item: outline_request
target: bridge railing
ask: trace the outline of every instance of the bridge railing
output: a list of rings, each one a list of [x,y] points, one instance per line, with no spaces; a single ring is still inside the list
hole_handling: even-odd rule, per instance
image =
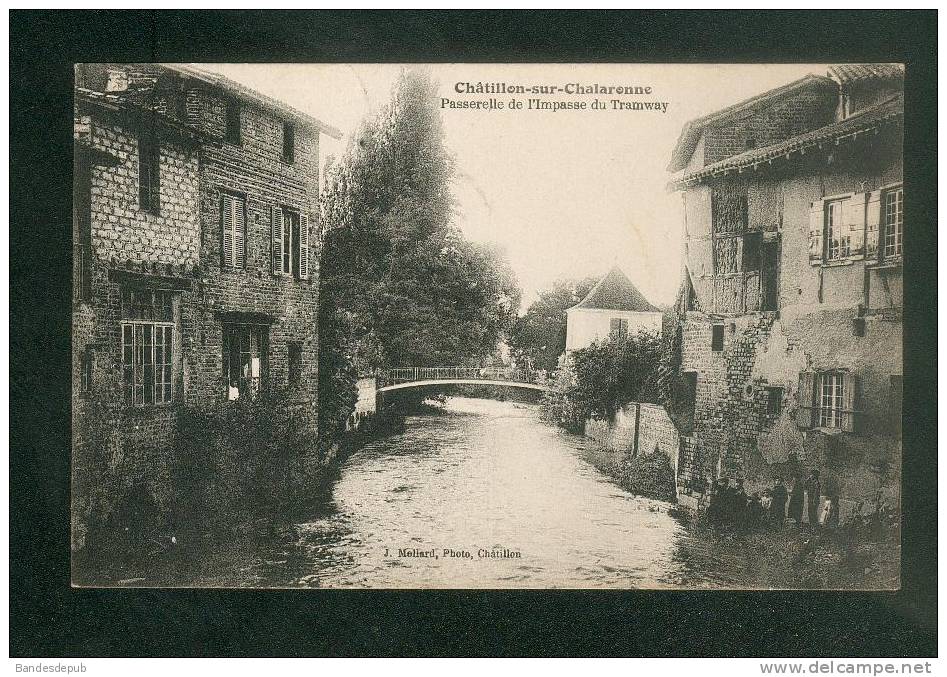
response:
[[[505,367],[472,367],[448,366],[446,367],[405,367],[393,368],[380,372],[379,378],[382,383],[388,385],[418,381],[435,380],[492,380],[511,381],[523,383],[536,383],[538,379],[537,372],[525,369],[516,369]]]

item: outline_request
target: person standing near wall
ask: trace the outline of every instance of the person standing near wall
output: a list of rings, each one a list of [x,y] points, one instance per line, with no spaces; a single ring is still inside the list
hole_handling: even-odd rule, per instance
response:
[[[811,528],[817,527],[819,523],[819,507],[821,495],[821,487],[818,470],[812,470],[805,486],[807,497],[807,511],[809,524]]]
[[[794,520],[797,526],[801,524],[803,516],[805,490],[805,486],[801,478],[798,473],[794,473],[793,478],[793,485],[790,493],[788,510],[790,518]]]
[[[770,520],[777,526],[781,528],[785,519],[786,509],[786,503],[788,496],[788,492],[781,478],[777,477],[772,491],[771,502],[769,508]]]

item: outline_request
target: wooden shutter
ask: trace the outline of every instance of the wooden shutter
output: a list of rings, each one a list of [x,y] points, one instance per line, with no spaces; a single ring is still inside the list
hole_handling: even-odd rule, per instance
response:
[[[867,193],[858,193],[844,203],[844,211],[846,230],[846,234],[849,238],[849,259],[860,259],[864,257],[864,238],[866,219],[865,209]]]
[[[246,235],[245,212],[245,201],[241,198],[233,198],[234,212],[234,256],[235,266],[239,268],[244,268],[246,263]]]
[[[824,248],[823,242],[824,224],[824,200],[820,200],[811,202],[809,216],[809,259],[810,265],[819,265],[823,262]]]
[[[283,249],[284,245],[283,230],[283,210],[279,207],[275,205],[272,209],[271,228],[272,252],[272,270],[274,275],[280,275],[284,273],[283,258]]]
[[[814,402],[815,386],[815,373],[810,371],[800,372],[797,399],[798,404],[796,414],[796,420],[797,424],[800,428],[811,429],[814,425],[816,407]]]
[[[308,279],[309,275],[309,218],[307,212],[300,212],[299,243],[299,273],[301,279]]]
[[[849,373],[842,373],[843,392],[842,395],[842,404],[841,427],[843,431],[853,433],[857,432],[858,406],[859,402],[858,391],[859,385],[857,376]]]
[[[881,216],[881,191],[874,191],[868,194],[866,209],[865,238],[864,248],[865,250],[865,258],[870,259],[877,259],[879,255],[879,247]]]
[[[233,228],[234,200],[232,196],[224,194],[221,200],[221,219],[222,241],[222,267],[234,267],[233,249],[234,245],[233,234]]]

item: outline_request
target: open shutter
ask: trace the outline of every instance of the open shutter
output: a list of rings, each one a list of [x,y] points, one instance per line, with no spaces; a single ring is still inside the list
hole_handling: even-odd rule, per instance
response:
[[[842,405],[841,427],[843,431],[853,433],[857,432],[858,419],[859,389],[858,377],[853,374],[847,373],[842,373],[843,382]]]
[[[865,209],[867,193],[858,193],[845,202],[845,221],[849,238],[849,258],[858,260],[864,257],[864,238],[866,219]]]
[[[877,259],[879,255],[880,224],[881,222],[881,191],[872,191],[868,196],[866,210],[865,239],[865,259]]]
[[[284,245],[283,230],[283,213],[280,207],[274,206],[271,211],[271,229],[272,251],[272,274],[279,275],[283,274],[283,249]]]
[[[796,413],[796,422],[799,427],[805,429],[811,429],[814,425],[815,406],[813,401],[815,388],[815,373],[810,371],[800,372],[797,396],[798,407]]]
[[[234,267],[233,250],[233,197],[229,195],[223,195],[221,201],[221,219],[222,241],[222,267]]]
[[[823,243],[824,221],[824,203],[821,199],[811,203],[809,217],[809,259],[810,265],[820,265],[823,261],[824,247]]]
[[[233,201],[234,207],[234,256],[235,266],[239,268],[244,268],[246,263],[246,241],[245,218],[245,201],[236,197]]]
[[[300,212],[300,218],[299,255],[300,279],[308,279],[309,275],[309,215],[305,212]]]

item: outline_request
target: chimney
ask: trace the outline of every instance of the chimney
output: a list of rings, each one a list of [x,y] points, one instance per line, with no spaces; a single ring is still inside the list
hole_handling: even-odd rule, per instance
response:
[[[105,90],[107,92],[125,92],[128,88],[128,73],[123,69],[110,68],[107,72],[107,80]]]

